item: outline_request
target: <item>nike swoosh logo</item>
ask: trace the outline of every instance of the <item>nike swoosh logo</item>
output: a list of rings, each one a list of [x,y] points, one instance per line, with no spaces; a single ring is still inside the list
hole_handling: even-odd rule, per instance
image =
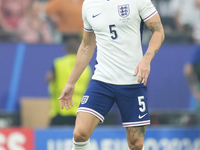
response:
[[[141,116],[139,114],[138,118],[141,119],[147,115],[149,113],[147,113]]]
[[[97,14],[92,16],[94,18],[101,14],[101,13]]]

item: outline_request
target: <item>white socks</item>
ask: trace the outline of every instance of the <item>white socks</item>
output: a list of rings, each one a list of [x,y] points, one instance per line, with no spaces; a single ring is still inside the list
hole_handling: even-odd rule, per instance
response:
[[[144,145],[142,149],[143,150],[144,150]]]
[[[90,143],[90,138],[88,141],[84,142],[75,142],[73,138],[73,145],[72,150],[92,150]],[[144,145],[142,149],[143,150],[144,150]]]
[[[90,143],[90,138],[88,141],[84,142],[75,142],[73,138],[73,146],[72,150],[92,150]]]

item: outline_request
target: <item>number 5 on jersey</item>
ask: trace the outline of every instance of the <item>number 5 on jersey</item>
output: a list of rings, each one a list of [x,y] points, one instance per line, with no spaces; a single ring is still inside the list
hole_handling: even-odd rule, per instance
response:
[[[146,110],[146,106],[144,101],[142,101],[144,98],[144,96],[139,96],[138,99],[139,107],[140,105],[139,109],[141,112],[145,112]]]
[[[112,34],[111,38],[114,40],[117,39],[118,35],[117,37],[117,31],[113,28],[117,27],[114,25],[109,25],[109,29],[111,34]]]

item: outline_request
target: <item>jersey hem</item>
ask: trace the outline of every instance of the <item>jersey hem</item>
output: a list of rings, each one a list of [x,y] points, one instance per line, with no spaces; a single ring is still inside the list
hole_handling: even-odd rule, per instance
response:
[[[136,126],[140,126],[149,125],[150,124],[150,120],[146,120],[146,121],[132,122],[130,122],[122,123],[123,127],[127,127]]]
[[[96,80],[99,81],[110,84],[115,85],[139,85],[142,83],[132,82],[123,83],[125,82],[122,83],[117,82],[119,83],[116,82],[114,83],[115,82],[110,82],[106,80],[99,79],[95,78],[92,77],[92,80]]]

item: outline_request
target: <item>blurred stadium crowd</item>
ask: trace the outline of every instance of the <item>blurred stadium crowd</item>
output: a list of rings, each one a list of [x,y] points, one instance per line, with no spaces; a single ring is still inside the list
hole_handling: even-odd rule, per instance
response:
[[[30,43],[36,43],[40,42],[45,43],[51,43],[52,41],[52,36],[50,28],[49,23],[46,19],[44,13],[45,9],[45,5],[41,2],[40,1],[20,0],[0,0],[0,12],[1,10],[0,17],[0,38],[1,42],[18,42],[20,41]]]
[[[64,41],[64,35],[74,33],[80,33],[82,29],[81,7],[83,0],[76,0],[72,1],[66,0],[0,0],[0,42],[14,42],[37,43],[60,43]],[[196,43],[200,43],[200,0],[151,0],[154,4],[159,12],[161,16],[162,21],[164,25],[166,37],[165,43],[188,43],[192,44]],[[151,33],[145,28],[144,33],[143,39],[144,44],[148,43],[149,38]]]
[[[83,1],[79,1],[71,3],[71,1],[65,0],[52,0],[48,1],[40,0],[0,0],[0,42],[14,42],[37,43],[59,43],[63,41],[62,36],[60,32],[68,34],[71,33],[76,33],[81,31],[82,29],[81,10],[81,6]]]

